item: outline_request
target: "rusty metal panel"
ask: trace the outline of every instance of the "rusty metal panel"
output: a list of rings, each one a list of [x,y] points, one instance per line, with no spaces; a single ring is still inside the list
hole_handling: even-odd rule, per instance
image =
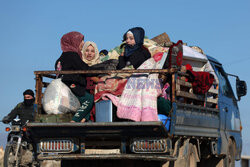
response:
[[[113,154],[105,155],[95,155],[77,154],[68,154],[48,155],[44,155],[40,154],[38,157],[39,160],[70,160],[75,159],[73,160],[82,159],[88,160],[99,159],[104,159],[113,160],[117,159],[121,160],[122,159],[141,160],[145,160],[150,161],[150,160],[159,161],[175,161],[176,159],[175,157],[168,155],[146,155],[140,154],[142,155],[134,154],[121,154],[111,155]]]

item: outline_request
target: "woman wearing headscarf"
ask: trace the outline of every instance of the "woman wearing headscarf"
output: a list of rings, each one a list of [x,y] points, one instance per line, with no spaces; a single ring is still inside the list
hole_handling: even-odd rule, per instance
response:
[[[77,32],[73,31],[75,32],[70,32],[64,35],[61,39],[61,48],[63,52],[60,57],[56,62],[55,65],[55,69],[59,71],[64,70],[89,70],[94,69],[90,67],[83,61],[82,60],[82,54],[81,50],[84,44],[84,37],[81,33]],[[62,82],[64,82],[71,90],[76,96],[80,102],[81,106],[78,110],[77,112],[72,119],[72,122],[84,122],[89,120],[90,112],[93,106],[94,98],[86,89],[87,84],[86,81],[86,75],[82,74],[66,74],[59,77],[62,77]]]
[[[145,33],[144,29],[140,27],[136,27],[128,30],[123,36],[123,41],[125,41],[125,44],[120,47],[124,47],[124,54],[120,56],[119,57],[119,62],[117,68],[117,69],[121,69],[127,66],[129,66],[131,65],[136,69],[144,62],[151,57],[150,53],[144,46],[143,48],[143,44]]]
[[[87,66],[92,66],[101,62],[100,59],[99,53],[96,43],[95,43],[91,41],[86,41],[84,45],[81,52],[82,52],[82,60],[87,64],[89,65]]]
[[[108,97],[116,104],[117,108],[117,114],[118,118],[135,121],[158,121],[157,102],[157,97],[161,94],[160,83],[158,78],[158,74],[134,74],[129,78],[120,98],[115,98],[113,95]],[[143,29],[139,27],[134,28],[130,29],[125,33],[123,37],[123,41],[126,41],[124,49],[124,55],[119,57],[118,69],[121,69],[127,66],[132,66],[136,69],[156,69],[158,68],[156,60],[152,57],[150,53],[147,49],[143,47],[144,35],[145,34]]]

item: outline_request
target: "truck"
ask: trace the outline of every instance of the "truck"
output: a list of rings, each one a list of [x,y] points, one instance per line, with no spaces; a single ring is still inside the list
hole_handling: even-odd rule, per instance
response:
[[[182,65],[188,64],[192,65],[195,71],[207,71],[214,75],[215,81],[206,94],[196,94],[193,90],[192,83],[183,80],[188,74],[181,71],[179,66],[175,66],[165,69],[125,70],[67,71],[35,71],[36,89],[36,103],[38,106],[38,110],[35,116],[35,122],[28,123],[26,127],[33,145],[35,160],[41,162],[45,160],[56,160],[61,161],[61,166],[100,166],[104,167],[109,166],[137,166],[166,166],[187,167],[206,166],[211,167],[215,166],[226,167],[231,167],[235,166],[235,160],[240,160],[242,148],[242,128],[239,109],[237,102],[242,96],[246,95],[247,91],[246,83],[237,76],[225,72],[221,63],[214,58],[201,53],[188,46],[182,45],[183,52]],[[69,123],[72,118],[72,114],[49,115],[43,112],[42,107],[42,98],[44,90],[48,85],[51,79],[55,79],[57,74],[74,74],[72,73],[85,74],[136,73],[159,73],[170,77],[171,102],[172,108],[169,117],[170,124],[168,130],[162,121],[142,122],[123,121],[121,122],[114,119],[108,121],[77,123]],[[111,103],[111,107],[100,107],[103,113],[111,113],[111,117],[115,119],[116,111],[115,106]],[[228,78],[230,76],[235,77],[237,98],[235,96]]]

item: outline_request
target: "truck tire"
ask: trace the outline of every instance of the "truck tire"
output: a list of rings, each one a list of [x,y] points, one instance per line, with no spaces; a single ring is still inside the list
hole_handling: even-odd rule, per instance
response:
[[[15,160],[15,156],[14,156],[16,148],[16,144],[11,144],[13,145],[7,145],[5,149],[4,156],[4,167],[14,167],[16,162]]]
[[[224,167],[222,166],[221,164],[220,166],[221,162],[219,162],[224,160],[219,160],[221,159],[214,156],[212,156],[208,158],[201,158],[200,163],[199,162],[197,166],[200,167]]]
[[[232,139],[229,139],[228,143],[228,147],[226,156],[225,157],[221,159],[217,158],[214,159],[216,160],[212,162],[214,162],[217,163],[210,166],[213,167],[235,167],[235,156],[236,148],[235,144]],[[209,164],[208,162],[207,164]]]

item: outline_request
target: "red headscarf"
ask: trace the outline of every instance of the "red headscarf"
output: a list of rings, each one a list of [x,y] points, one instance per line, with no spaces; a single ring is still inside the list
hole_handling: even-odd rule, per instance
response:
[[[80,43],[81,43],[83,39],[84,41],[84,35],[81,34],[81,33],[74,31],[63,35],[63,37],[61,39],[61,48],[63,52],[74,52],[78,53],[79,56],[82,57],[82,54],[80,49],[79,48]]]

